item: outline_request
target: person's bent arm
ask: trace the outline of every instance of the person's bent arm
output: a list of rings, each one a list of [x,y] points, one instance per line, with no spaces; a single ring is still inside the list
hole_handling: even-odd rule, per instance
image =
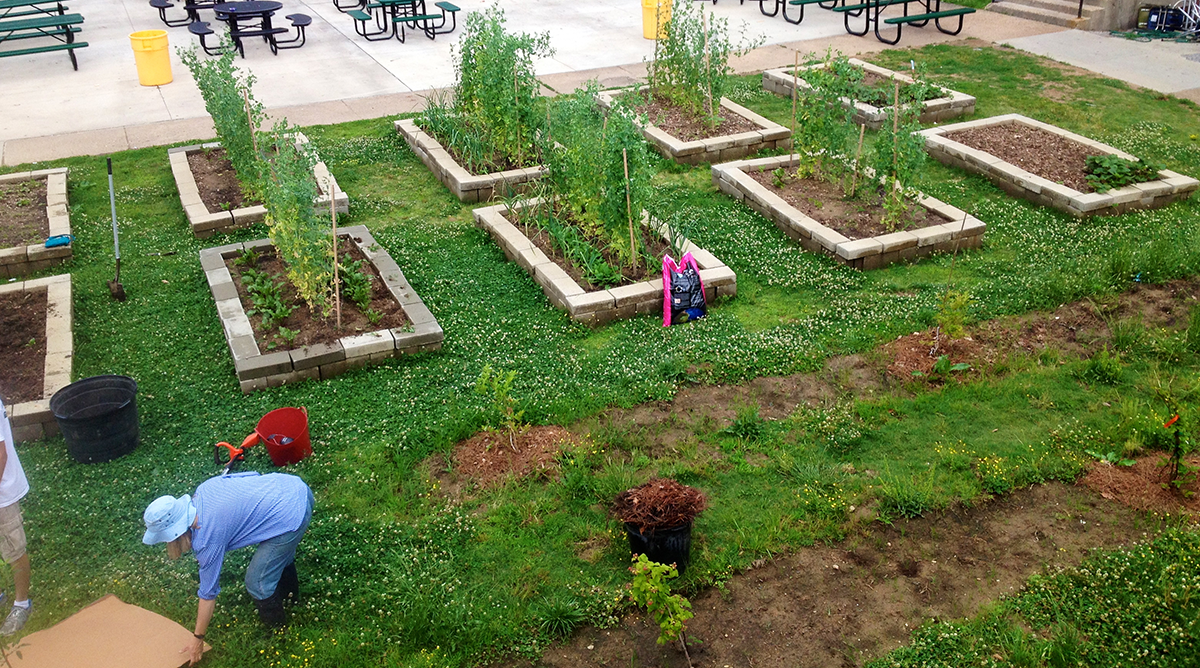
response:
[[[195,665],[200,661],[203,655],[204,638],[200,637],[205,635],[215,608],[215,599],[208,599],[198,598],[198,604],[197,619],[194,632],[195,636],[191,645],[183,650],[189,654],[189,665]]]

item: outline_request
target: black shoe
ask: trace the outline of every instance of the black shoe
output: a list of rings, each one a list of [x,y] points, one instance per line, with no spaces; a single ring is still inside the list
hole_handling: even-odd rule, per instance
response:
[[[284,601],[290,603],[295,603],[299,598],[299,584],[297,570],[294,562],[292,562],[282,571],[281,576],[276,588],[276,593]]]
[[[272,596],[266,599],[253,599],[257,608],[260,619],[266,627],[275,628],[281,628],[286,626],[286,616],[283,608],[281,594],[277,591]]]

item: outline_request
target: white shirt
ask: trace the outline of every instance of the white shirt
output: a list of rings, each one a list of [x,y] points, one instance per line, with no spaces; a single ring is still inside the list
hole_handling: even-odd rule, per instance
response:
[[[23,498],[29,491],[28,483],[14,447],[10,422],[2,400],[0,400],[0,438],[3,438],[5,448],[7,452],[7,461],[0,479],[0,508],[9,506]]]

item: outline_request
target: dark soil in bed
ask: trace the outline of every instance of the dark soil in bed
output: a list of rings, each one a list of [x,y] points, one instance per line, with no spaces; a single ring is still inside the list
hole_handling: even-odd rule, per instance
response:
[[[709,126],[704,119],[664,100],[657,98],[652,98],[647,102],[636,104],[635,108],[638,113],[645,115],[650,123],[672,136],[682,141],[691,141],[731,135],[760,129],[756,123],[719,107],[719,100],[713,100],[714,108],[721,121],[715,128]],[[638,98],[632,99],[628,96],[626,101],[633,102]]]
[[[365,312],[343,294],[341,298],[341,329],[337,328],[335,315],[332,311],[327,318],[319,317],[310,310],[286,278],[285,267],[273,248],[261,249],[255,269],[270,274],[282,288],[282,299],[286,303],[297,307],[279,326],[299,332],[290,344],[278,335],[278,326],[265,327],[262,316],[256,313],[249,316],[261,351],[293,349],[318,343],[331,343],[343,337],[386,329],[404,327],[408,322],[402,308],[389,291],[374,266],[368,260],[362,270],[371,276],[372,296],[369,308],[381,316],[377,323],[371,323]],[[243,307],[248,312],[254,309],[241,277],[243,267],[236,263],[236,259],[228,259],[225,264],[233,277]],[[341,235],[338,253],[339,263],[344,265],[354,261],[366,259],[356,245]]]
[[[47,292],[43,290],[31,292],[17,292],[0,295],[0,358],[6,370],[0,376],[0,396],[10,409],[14,404],[43,398],[46,345],[46,318],[48,305]]]
[[[783,187],[778,187],[772,171],[750,169],[745,172],[756,181],[811,218],[853,240],[884,235],[898,230],[888,228],[881,222],[885,212],[882,203],[882,189],[877,186],[866,188],[861,186],[862,178],[855,199],[846,199],[840,186],[818,178],[796,179],[794,169],[784,168]],[[910,229],[940,223],[940,220],[927,220],[928,210],[911,202],[908,206],[908,225],[899,229]]]
[[[1087,156],[1102,155],[1101,152],[1044,130],[1018,123],[1001,124],[947,133],[945,137],[975,149],[986,152],[1029,172],[1083,193],[1095,192],[1087,183],[1084,172]]]
[[[9,248],[37,243],[45,240],[49,233],[49,227],[46,209],[47,201],[47,188],[45,179],[30,180],[0,184],[0,248]]]
[[[208,210],[213,213],[257,205],[261,202],[244,200],[241,185],[223,147],[188,153],[188,161],[197,185],[200,197]]]

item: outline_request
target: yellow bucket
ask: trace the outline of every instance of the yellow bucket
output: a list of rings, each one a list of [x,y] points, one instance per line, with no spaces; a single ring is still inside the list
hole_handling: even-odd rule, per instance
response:
[[[643,35],[645,39],[662,39],[666,37],[668,24],[671,17],[671,7],[672,0],[642,0],[643,18]]]
[[[172,82],[172,76],[167,34],[166,30],[148,30],[130,33],[130,38],[135,60],[140,84],[144,86],[158,86]]]

